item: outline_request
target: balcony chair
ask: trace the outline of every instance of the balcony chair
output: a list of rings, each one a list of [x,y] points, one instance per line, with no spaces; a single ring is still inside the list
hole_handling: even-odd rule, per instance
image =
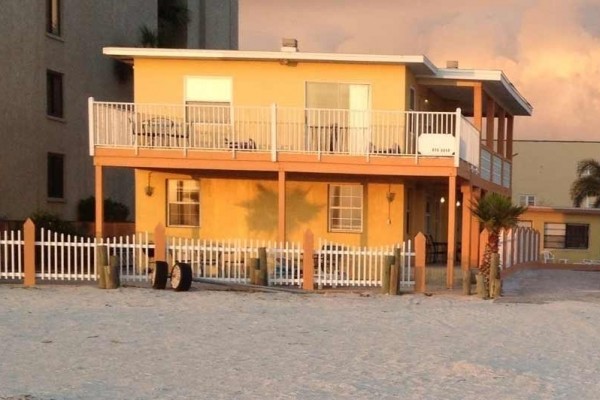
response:
[[[541,254],[542,260],[544,264],[553,263],[568,263],[568,259],[563,258],[559,259],[557,259],[555,255],[549,250],[544,250],[539,254]]]

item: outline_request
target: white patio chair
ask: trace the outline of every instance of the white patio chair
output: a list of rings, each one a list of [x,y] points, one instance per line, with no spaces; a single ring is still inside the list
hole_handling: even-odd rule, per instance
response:
[[[544,264],[551,263],[568,263],[568,259],[563,258],[559,259],[557,259],[555,255],[549,250],[544,250],[541,252],[541,256]]]

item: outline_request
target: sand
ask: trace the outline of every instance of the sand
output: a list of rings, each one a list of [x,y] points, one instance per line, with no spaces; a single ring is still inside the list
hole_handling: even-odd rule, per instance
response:
[[[199,290],[183,293],[128,287],[108,291],[89,286],[42,285],[29,289],[16,285],[0,284],[0,397],[32,400],[63,399],[375,399],[597,399],[600,395],[600,273],[555,271],[559,275],[547,277],[541,271],[522,271],[507,279],[507,296],[497,303],[453,294],[386,296],[371,292],[320,294],[256,293]],[[527,285],[536,280],[536,273],[549,280],[550,296],[539,286],[533,300],[528,296]],[[559,277],[578,287],[570,291],[555,282]],[[559,293],[582,292],[574,299]]]

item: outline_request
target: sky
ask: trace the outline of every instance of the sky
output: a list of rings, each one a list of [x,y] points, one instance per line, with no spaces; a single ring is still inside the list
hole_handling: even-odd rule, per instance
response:
[[[515,118],[515,139],[600,141],[600,0],[338,0],[239,0],[239,49],[244,50],[280,50],[281,38],[298,38],[300,51],[313,52],[425,55],[438,67],[445,67],[446,60],[458,60],[461,68],[502,70],[519,91],[534,107],[533,116]]]

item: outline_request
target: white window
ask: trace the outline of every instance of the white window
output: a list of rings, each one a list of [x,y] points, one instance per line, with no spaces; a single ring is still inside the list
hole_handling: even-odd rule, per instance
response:
[[[168,190],[168,226],[188,226],[195,227],[199,226],[200,208],[199,195],[200,193],[199,182],[195,180],[167,180]]]
[[[333,232],[362,232],[363,222],[363,189],[362,185],[337,185],[333,184],[329,186],[329,230]]]
[[[187,121],[194,123],[230,124],[232,119],[231,105],[232,101],[232,79],[228,77],[187,77],[185,83],[185,101],[188,106],[187,109]]]
[[[535,206],[536,204],[536,200],[535,195],[525,194],[519,196],[519,205],[524,206]]]

